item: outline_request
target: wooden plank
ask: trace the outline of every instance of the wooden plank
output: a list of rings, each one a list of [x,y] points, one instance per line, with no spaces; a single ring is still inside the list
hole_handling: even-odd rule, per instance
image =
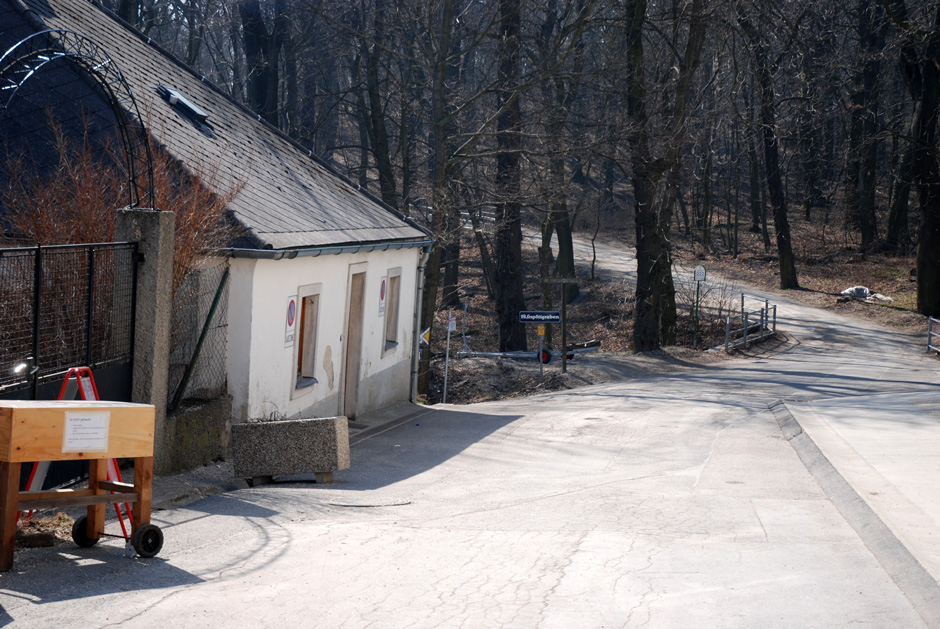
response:
[[[101,538],[104,533],[105,511],[104,507],[106,503],[97,504],[93,501],[97,496],[85,498],[87,506],[87,534],[89,538]],[[93,459],[89,461],[89,489],[96,494],[100,493],[99,485],[101,481],[105,481],[107,477],[107,459]]]
[[[145,408],[152,405],[127,402],[115,401],[81,400],[0,400],[0,409],[25,409],[46,408],[58,409],[79,408],[90,408],[107,407],[132,409],[137,408]],[[0,418],[8,411],[0,410]]]
[[[89,506],[104,505],[124,502],[132,500],[136,501],[139,497],[137,493],[110,494],[95,495],[71,495],[64,494],[56,498],[34,499],[20,499],[20,505],[22,509],[38,509],[59,508],[81,506]]]
[[[135,489],[133,484],[114,481],[103,481],[99,483],[99,488],[106,491],[111,491],[119,493],[134,493]]]
[[[135,458],[134,475],[134,487],[140,498],[133,505],[132,516],[134,532],[141,526],[150,522],[151,512],[153,469],[153,456]]]
[[[12,422],[12,409],[8,408],[0,408],[0,461],[5,461],[10,459],[12,451],[11,446]]]
[[[16,529],[16,523],[18,511],[17,506],[17,498],[20,474],[20,467],[19,463],[0,462],[0,571],[7,571],[12,569]]]
[[[0,408],[8,408],[12,413],[7,417],[0,415],[0,459],[18,462],[71,460],[82,460],[94,458],[130,458],[153,455],[154,413],[153,406],[149,405],[113,402],[77,401],[1,401]],[[65,437],[66,417],[68,412],[109,413],[106,448],[91,452],[63,452]]]
[[[21,503],[36,500],[42,500],[55,499],[60,497],[72,495],[77,496],[91,496],[95,495],[95,491],[88,489],[71,490],[67,489],[58,489],[39,492],[19,492],[19,502]]]

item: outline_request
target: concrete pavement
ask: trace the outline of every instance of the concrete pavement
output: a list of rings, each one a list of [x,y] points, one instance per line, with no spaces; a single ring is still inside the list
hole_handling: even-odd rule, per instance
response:
[[[923,353],[917,340],[776,298],[787,343],[772,352],[706,366],[672,365],[618,383],[466,407],[440,406],[360,423],[351,467],[330,486],[299,482],[231,490],[154,515],[166,534],[165,548],[155,560],[138,560],[115,540],[91,549],[60,547],[19,552],[13,572],[0,574],[0,626],[172,627],[280,627],[287,623],[329,627],[940,627],[940,589],[935,575],[938,501],[932,498],[940,472],[937,405],[940,361]]]
[[[110,540],[93,549],[39,549],[18,555],[15,573],[0,575],[0,622],[16,626],[63,625],[149,627],[176,626],[274,627],[305,620],[323,627],[844,627],[937,627],[936,602],[929,588],[893,575],[807,466],[792,442],[803,437],[785,432],[769,403],[770,397],[815,397],[807,378],[838,389],[875,387],[880,379],[844,374],[839,364],[816,365],[830,374],[783,376],[786,369],[807,366],[797,347],[767,360],[737,361],[532,398],[462,407],[440,407],[353,446],[353,467],[333,485],[281,484],[229,492],[156,514],[168,541],[157,560],[138,560]],[[878,376],[893,387],[893,375],[879,370]]]

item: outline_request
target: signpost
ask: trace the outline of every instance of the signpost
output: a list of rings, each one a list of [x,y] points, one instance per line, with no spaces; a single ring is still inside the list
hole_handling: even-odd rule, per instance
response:
[[[558,323],[562,321],[562,314],[557,311],[521,311],[519,314],[519,321],[523,323],[539,323],[538,328],[538,349],[537,358],[540,368],[540,380],[543,380],[543,365],[545,361],[543,355],[543,340],[545,333],[545,323]]]
[[[448,310],[448,322],[446,339],[445,358],[445,369],[443,389],[443,398],[442,402],[446,404],[447,398],[447,386],[449,366],[449,349],[451,332],[456,330],[456,319],[453,315],[452,310]]]
[[[700,284],[706,280],[706,270],[701,264],[695,267],[693,274],[693,278],[696,283],[696,293],[695,312],[694,325],[693,348],[697,348],[697,339],[699,323]]]
[[[538,332],[539,343],[538,352],[538,359],[540,370],[540,381],[543,380],[543,357],[542,353],[543,349],[543,338],[545,334],[545,325],[538,325]]]
[[[552,278],[543,282],[550,285],[557,284],[562,286],[561,294],[562,300],[561,320],[562,328],[562,373],[566,373],[567,353],[567,337],[566,314],[566,295],[567,291],[563,289],[566,284],[573,284],[578,282],[577,278]]]

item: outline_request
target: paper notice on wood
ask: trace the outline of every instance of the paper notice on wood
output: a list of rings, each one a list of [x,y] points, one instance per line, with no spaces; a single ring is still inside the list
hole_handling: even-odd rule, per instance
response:
[[[110,411],[66,411],[62,452],[108,452],[108,444],[110,415]]]

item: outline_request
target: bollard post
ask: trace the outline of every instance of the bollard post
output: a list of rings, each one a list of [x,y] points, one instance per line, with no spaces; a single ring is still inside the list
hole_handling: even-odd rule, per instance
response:
[[[774,311],[773,318],[773,331],[776,332],[777,316],[777,306],[776,303],[773,307],[773,313]]]
[[[747,348],[748,346],[748,324],[749,326],[748,317],[748,313],[744,313],[743,322],[743,331],[744,335],[743,340],[744,347]]]
[[[725,344],[725,348],[726,354],[729,350],[730,338],[730,325],[731,317],[730,315],[726,317],[726,327]]]
[[[544,380],[544,376],[543,371],[544,365],[542,360],[543,342],[543,336],[541,333],[539,337],[537,360],[539,364],[540,378],[540,382]]]
[[[443,396],[442,403],[446,404],[447,398],[447,389],[449,365],[449,352],[451,331],[452,327],[455,327],[455,320],[452,316],[452,311],[448,310],[448,320],[446,340],[445,359],[445,370],[443,388]]]

